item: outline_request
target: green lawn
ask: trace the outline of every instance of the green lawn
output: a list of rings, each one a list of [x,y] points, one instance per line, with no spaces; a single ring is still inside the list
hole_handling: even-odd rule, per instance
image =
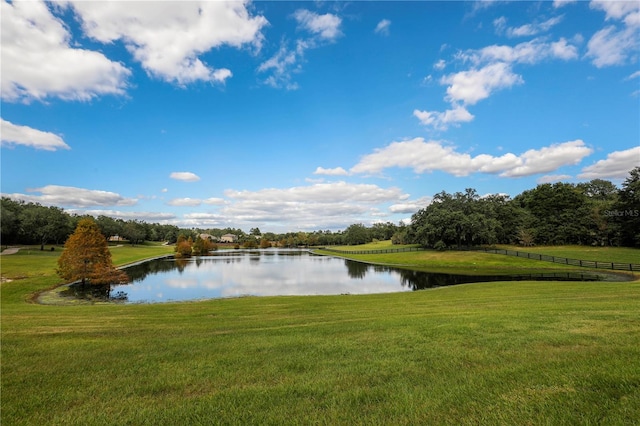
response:
[[[330,246],[330,248],[341,250],[378,250],[393,249],[411,247],[420,247],[420,244],[402,245],[393,245],[390,239],[383,241],[378,241],[360,245],[352,246],[344,245],[346,246]]]
[[[335,255],[375,263],[408,267],[414,269],[435,272],[488,275],[503,274],[580,271],[585,272],[584,268],[524,258],[489,253],[460,251],[453,250],[441,251],[428,250],[413,252],[369,254],[341,254],[318,250],[322,254]],[[597,248],[580,246],[535,247],[497,246],[499,248],[585,260],[595,260],[605,262],[640,263],[640,250],[635,248],[601,247]],[[353,250],[380,250],[407,247],[416,247],[416,245],[400,246],[391,245],[390,241],[386,241],[375,244],[329,247],[333,249],[348,251]]]
[[[602,247],[580,246],[537,246],[531,247],[509,246],[498,245],[498,248],[534,253],[538,253],[547,255],[574,259],[604,262],[627,263],[631,263],[640,264],[640,250],[635,248],[621,247]]]
[[[200,424],[411,424],[634,424],[640,415],[640,281],[622,283],[510,282],[465,285],[408,293],[354,296],[258,297],[147,305],[44,306],[26,302],[32,293],[60,282],[52,273],[57,253],[34,252],[0,257],[3,278],[22,278],[1,285],[1,423],[9,425]],[[113,257],[121,263],[150,255],[145,247],[127,248]]]

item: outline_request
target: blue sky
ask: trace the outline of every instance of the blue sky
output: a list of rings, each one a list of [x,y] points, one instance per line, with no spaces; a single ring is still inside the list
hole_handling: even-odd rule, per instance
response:
[[[62,207],[69,212],[175,224],[181,227],[261,229],[276,232],[346,228],[349,224],[406,220],[441,191],[456,192],[472,186],[481,194],[502,193],[514,196],[541,183],[561,181],[577,183],[601,177],[620,185],[630,169],[640,164],[640,3],[631,1],[449,2],[219,2],[106,2],[78,1],[48,3],[2,0],[2,107],[1,189],[3,196]]]

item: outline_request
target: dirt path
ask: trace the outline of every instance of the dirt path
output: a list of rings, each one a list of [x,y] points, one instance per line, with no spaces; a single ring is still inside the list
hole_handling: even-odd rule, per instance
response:
[[[20,249],[19,247],[9,247],[0,253],[0,255],[8,255],[17,253]]]

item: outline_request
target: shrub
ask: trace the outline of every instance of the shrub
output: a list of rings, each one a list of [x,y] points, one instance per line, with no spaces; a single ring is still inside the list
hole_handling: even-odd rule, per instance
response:
[[[434,248],[434,249],[439,251],[443,251],[447,249],[447,245],[441,240],[435,243]]]
[[[190,257],[192,253],[193,242],[191,238],[186,239],[181,235],[178,239],[175,249],[175,255],[177,258],[186,257]]]

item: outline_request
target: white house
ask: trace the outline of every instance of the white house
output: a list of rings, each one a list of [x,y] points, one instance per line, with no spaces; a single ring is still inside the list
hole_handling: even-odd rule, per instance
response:
[[[234,234],[224,234],[220,239],[220,241],[224,243],[233,243],[238,241],[238,237]]]

